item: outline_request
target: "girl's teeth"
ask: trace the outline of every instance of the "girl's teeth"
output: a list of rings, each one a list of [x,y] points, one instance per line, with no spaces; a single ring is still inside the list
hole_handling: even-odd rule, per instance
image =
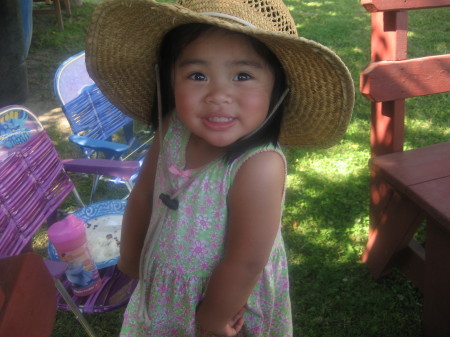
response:
[[[228,122],[232,120],[232,118],[224,117],[212,117],[208,118],[209,121],[214,122]]]

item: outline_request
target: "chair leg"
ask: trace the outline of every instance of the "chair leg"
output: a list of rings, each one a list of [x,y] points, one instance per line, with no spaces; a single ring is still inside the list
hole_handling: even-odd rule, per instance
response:
[[[57,19],[58,25],[58,29],[62,31],[63,30],[64,30],[63,18],[62,17],[61,5],[60,0],[53,0],[54,5],[55,7],[55,11]]]
[[[95,333],[93,329],[89,324],[85,318],[68,293],[64,286],[59,279],[55,279],[55,285],[57,289],[77,319],[90,337],[96,337]]]
[[[93,185],[91,191],[89,204],[90,202],[90,205],[93,201],[94,196],[96,192],[98,185],[98,184],[100,177],[99,175],[94,175],[93,178]]]
[[[85,207],[85,205],[81,198],[81,197],[79,193],[75,187],[72,192],[74,196],[80,207]]]
[[[68,15],[71,16],[71,4],[70,0],[64,0],[65,10]]]

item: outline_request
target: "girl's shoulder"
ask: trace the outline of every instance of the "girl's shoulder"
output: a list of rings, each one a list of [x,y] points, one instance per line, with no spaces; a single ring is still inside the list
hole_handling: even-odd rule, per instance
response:
[[[268,169],[276,169],[279,171],[281,170],[284,175],[286,174],[286,169],[287,165],[285,156],[281,149],[272,145],[265,145],[250,149],[235,160],[231,165],[232,176],[235,176],[241,172],[243,167],[252,168],[245,171],[252,171],[256,174],[260,173],[264,174],[264,172],[268,173]]]
[[[286,160],[284,155],[280,148],[272,146],[262,146],[248,151],[233,162],[230,174],[232,181],[229,197],[233,198],[237,196],[239,200],[244,195],[248,195],[247,192],[251,191],[253,201],[258,202],[271,190],[270,194],[279,195],[281,199],[284,199],[284,194],[286,179]]]

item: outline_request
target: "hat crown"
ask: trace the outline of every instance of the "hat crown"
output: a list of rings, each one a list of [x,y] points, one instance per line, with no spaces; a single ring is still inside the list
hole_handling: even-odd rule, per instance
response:
[[[281,0],[178,0],[176,3],[188,9],[200,13],[218,13],[237,18],[237,20],[222,18],[221,19],[234,23],[239,20],[249,23],[261,29],[276,32],[280,32],[293,35],[297,35],[296,27],[293,19],[288,9]]]

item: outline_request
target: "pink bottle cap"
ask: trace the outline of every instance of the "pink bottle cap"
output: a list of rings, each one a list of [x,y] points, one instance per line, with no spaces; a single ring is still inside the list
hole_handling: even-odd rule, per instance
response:
[[[86,229],[84,221],[72,214],[70,214],[65,218],[61,221],[57,222],[50,226],[47,232],[49,240],[53,243],[58,252],[67,252],[75,250],[86,242]]]

